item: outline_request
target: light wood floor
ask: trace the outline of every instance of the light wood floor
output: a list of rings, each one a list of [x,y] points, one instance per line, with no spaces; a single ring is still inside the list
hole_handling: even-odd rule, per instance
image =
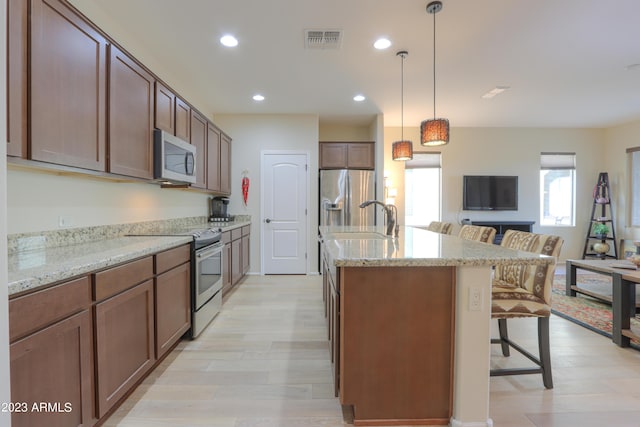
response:
[[[106,422],[104,426],[167,427],[205,426],[216,427],[328,427],[348,425],[348,412],[344,413],[337,398],[333,398],[331,373],[319,276],[249,276],[226,301],[221,313],[197,340],[182,342]],[[551,316],[551,337],[554,389],[545,391],[539,374],[491,378],[490,415],[496,427],[565,426],[569,427],[640,426],[640,351],[618,348],[608,339],[558,317]],[[528,348],[536,349],[535,320],[519,319],[509,323],[511,337]],[[492,351],[492,363],[503,364],[497,345]],[[508,363],[517,364],[522,360],[513,355]]]

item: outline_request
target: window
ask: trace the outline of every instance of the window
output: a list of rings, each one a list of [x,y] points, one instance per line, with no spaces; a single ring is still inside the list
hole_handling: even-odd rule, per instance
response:
[[[629,160],[629,169],[631,172],[629,175],[629,204],[627,217],[628,219],[628,224],[633,227],[640,227],[640,147],[626,149]]]
[[[432,221],[439,221],[441,214],[441,153],[437,152],[430,152],[428,153],[414,153],[413,159],[405,162],[405,224],[412,226],[422,226],[427,225]]]
[[[540,223],[544,226],[575,226],[575,153],[541,153],[540,184]]]

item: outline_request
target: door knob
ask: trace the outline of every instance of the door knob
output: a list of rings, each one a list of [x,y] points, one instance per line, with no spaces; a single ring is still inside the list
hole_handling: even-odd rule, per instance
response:
[[[271,221],[271,220],[267,218],[265,221],[266,223],[270,223]]]

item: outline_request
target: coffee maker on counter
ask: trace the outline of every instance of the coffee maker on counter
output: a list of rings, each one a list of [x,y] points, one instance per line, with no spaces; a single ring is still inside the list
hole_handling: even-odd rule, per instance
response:
[[[210,200],[210,209],[209,222],[226,222],[234,220],[227,212],[227,207],[229,203],[229,199],[226,197],[211,197]]]

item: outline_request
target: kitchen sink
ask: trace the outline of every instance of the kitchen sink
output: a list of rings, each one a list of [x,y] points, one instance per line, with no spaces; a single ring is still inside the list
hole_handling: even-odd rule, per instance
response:
[[[375,232],[359,231],[350,232],[346,231],[347,232],[334,232],[329,234],[329,237],[335,239],[384,239],[391,238],[391,236],[387,236],[383,234]]]

